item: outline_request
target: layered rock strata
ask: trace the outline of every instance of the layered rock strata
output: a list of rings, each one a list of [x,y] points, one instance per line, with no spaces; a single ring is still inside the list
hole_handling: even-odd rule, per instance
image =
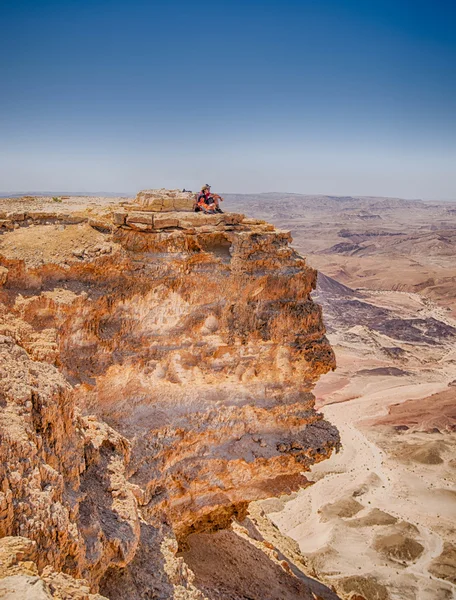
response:
[[[16,569],[21,560],[11,560],[2,576],[40,577],[50,597],[77,597],[63,591],[82,579],[89,595],[106,590],[111,598],[140,598],[145,589],[154,589],[155,597],[204,597],[193,587],[191,573],[175,554],[190,533],[227,528],[233,518],[244,518],[250,501],[290,492],[308,483],[302,472],[329,456],[339,442],[337,431],[314,410],[313,387],[319,376],[334,367],[334,356],[325,336],[320,307],[309,298],[317,275],[290,246],[290,233],[237,214],[206,215],[150,209],[161,191],[134,204],[90,213],[72,213],[61,206],[48,211],[5,210],[0,247],[1,288],[0,293],[0,404],[1,460],[0,535],[28,547],[30,570]]]

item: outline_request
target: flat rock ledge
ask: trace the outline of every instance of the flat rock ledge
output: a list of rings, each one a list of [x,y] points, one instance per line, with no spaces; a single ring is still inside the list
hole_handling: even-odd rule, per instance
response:
[[[228,213],[208,215],[202,213],[188,212],[178,212],[180,211],[154,213],[138,211],[119,211],[112,214],[112,220],[114,225],[135,230],[148,231],[168,229],[180,229],[187,230],[207,228],[210,230],[215,229],[223,229],[237,227],[244,225],[263,225],[262,221],[245,220],[244,215],[235,213]]]
[[[54,211],[0,212],[0,231],[9,231],[23,227],[38,225],[72,225],[87,223],[91,226],[102,231],[111,232],[119,228],[148,232],[178,229],[191,233],[197,231],[202,233],[217,230],[257,230],[261,232],[277,231],[274,226],[261,220],[246,218],[243,214],[233,213],[227,213],[210,215],[179,209],[175,210],[157,211],[141,210],[138,205],[131,204],[127,206],[121,206],[108,212],[91,213],[61,211],[57,209]]]

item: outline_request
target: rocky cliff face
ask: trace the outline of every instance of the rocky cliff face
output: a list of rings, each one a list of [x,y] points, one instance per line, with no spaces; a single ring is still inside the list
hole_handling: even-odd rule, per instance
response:
[[[1,435],[0,548],[0,586],[42,586],[42,597],[95,598],[98,591],[110,598],[203,598],[182,558],[175,558],[179,547],[185,550],[188,534],[228,527],[233,518],[243,519],[250,501],[290,492],[307,483],[302,473],[329,456],[338,443],[338,432],[315,411],[312,389],[319,376],[334,367],[334,356],[324,334],[320,307],[309,298],[317,275],[289,245],[289,233],[237,214],[204,215],[189,212],[190,196],[162,191],[138,195],[138,201],[121,207],[72,210],[70,203],[35,208],[30,201],[5,205],[0,244],[0,431]]]

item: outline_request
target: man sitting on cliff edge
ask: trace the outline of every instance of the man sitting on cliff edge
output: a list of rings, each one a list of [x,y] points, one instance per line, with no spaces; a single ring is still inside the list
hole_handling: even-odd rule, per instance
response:
[[[219,206],[219,202],[224,200],[222,197],[216,194],[211,193],[211,187],[209,184],[205,184],[198,195],[194,210],[197,212],[201,211],[207,214],[223,213]]]

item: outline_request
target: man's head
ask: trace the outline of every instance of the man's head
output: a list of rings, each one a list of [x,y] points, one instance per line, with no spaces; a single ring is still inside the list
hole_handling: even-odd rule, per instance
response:
[[[210,191],[211,187],[209,184],[204,184],[202,188],[201,187],[201,191]]]

